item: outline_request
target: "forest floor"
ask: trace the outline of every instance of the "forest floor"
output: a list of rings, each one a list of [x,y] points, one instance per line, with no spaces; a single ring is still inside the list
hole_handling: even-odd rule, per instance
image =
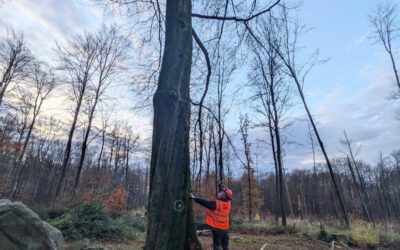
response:
[[[295,250],[318,249],[332,249],[330,244],[325,242],[314,240],[310,240],[303,237],[298,237],[285,234],[275,235],[264,235],[260,236],[243,234],[234,234],[236,233],[230,235],[230,250],[258,250],[263,248],[263,250],[287,250],[291,249]],[[204,248],[208,250],[212,250],[212,238],[209,236],[200,236],[200,239]],[[340,244],[335,246],[335,249],[345,249],[347,248],[343,245]]]
[[[318,220],[289,218],[286,229],[276,225],[273,219],[248,222],[234,219],[230,229],[230,250],[273,249],[291,249],[298,250],[313,249],[317,250],[332,249],[332,242],[336,243],[333,249],[349,249],[348,245],[353,249],[400,249],[400,223],[377,222],[373,224],[360,220],[351,220],[351,228],[344,228],[338,221],[332,220],[322,222]],[[64,212],[60,217],[48,220],[52,225],[60,229],[67,240],[66,247],[79,243],[79,239],[85,238],[92,239],[99,239],[90,241],[90,247],[105,247],[109,249],[128,250],[143,249],[146,235],[147,219],[143,216],[137,216],[137,212],[128,212],[117,215],[113,215],[106,211],[105,207],[97,203],[91,203],[82,205]],[[205,250],[212,249],[212,240],[211,231],[205,229],[204,224],[200,223],[196,225],[199,234],[199,238]]]
[[[230,236],[230,250],[258,250],[263,248],[263,250],[299,250],[316,249],[320,250],[327,249],[332,249],[332,244],[316,240],[312,240],[302,237],[298,237],[285,234],[273,235],[251,235],[247,234],[231,233]],[[103,246],[113,250],[134,250],[143,248],[143,242],[139,241],[129,241],[121,243],[109,242],[93,241],[90,246],[96,246],[98,247]],[[199,238],[203,246],[204,250],[212,250],[212,236],[207,234],[205,235],[200,235]],[[349,249],[344,245],[339,243],[335,245],[335,249]],[[354,250],[358,248],[350,248]]]

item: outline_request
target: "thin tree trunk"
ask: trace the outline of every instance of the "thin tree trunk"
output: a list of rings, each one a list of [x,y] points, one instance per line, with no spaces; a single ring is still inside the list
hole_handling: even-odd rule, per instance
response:
[[[281,165],[278,159],[278,168],[279,186],[279,193],[280,199],[279,208],[282,219],[282,226],[285,227],[286,227],[286,215],[284,205],[284,201],[283,178],[283,173]],[[278,152],[277,154],[279,154]]]
[[[316,160],[315,155],[314,140],[311,131],[311,127],[309,121],[307,124],[308,126],[310,139],[312,152],[313,156],[313,172],[314,183],[313,185],[314,189],[314,193],[313,197],[315,205],[315,209],[317,213],[317,215],[320,221],[322,220],[322,215],[319,202],[319,184],[316,167]]]
[[[35,115],[28,129],[28,132],[26,137],[24,143],[22,150],[15,164],[14,168],[16,171],[16,175],[15,182],[13,186],[12,193],[11,195],[12,199],[15,199],[17,193],[22,179],[22,175],[24,168],[25,165],[21,165],[21,163],[25,154],[27,148],[32,132],[35,123],[36,117]]]
[[[218,159],[219,173],[219,183],[223,183],[224,175],[223,157],[223,141],[224,137],[222,133],[222,129],[223,131],[221,120],[220,121],[219,119],[218,138],[218,149],[219,155]],[[220,119],[220,117],[218,118]]]
[[[193,169],[192,175],[192,179],[195,183],[194,193],[197,193],[198,186],[199,188],[201,184],[202,172],[202,164],[201,162],[199,167],[198,174],[197,171],[197,145],[196,126],[194,130],[193,129],[194,146],[194,150],[193,155],[194,153],[193,165],[192,169]],[[200,161],[202,162],[203,153],[203,149],[202,148],[200,152],[201,156],[198,158],[202,159]],[[200,141],[201,146],[203,146],[203,138],[201,138]],[[201,136],[203,136],[202,134],[201,132]]]
[[[388,52],[390,56],[392,67],[395,75],[396,81],[396,85],[397,83],[399,94],[400,92],[400,81],[396,65],[393,54],[391,49],[391,47],[389,52],[388,50]]]
[[[102,142],[100,151],[97,164],[97,178],[99,178],[99,177],[101,166],[102,155],[103,153],[105,142],[105,127],[102,132]]]
[[[360,186],[362,193],[363,193],[366,204],[370,203],[369,202],[369,198],[367,193],[364,179],[361,174],[359,170],[358,165],[356,161],[353,153],[353,149],[352,149],[350,140],[349,140],[346,132],[344,130],[345,141],[347,146],[349,150],[350,156],[357,174],[358,178],[360,182]]]
[[[286,180],[285,183],[286,194],[288,202],[291,215],[292,219],[294,216],[294,214],[292,205],[290,197],[290,195],[288,185]]]
[[[273,111],[275,120],[273,119],[276,144],[276,156],[278,168],[279,178],[279,183],[280,207],[280,211],[282,218],[282,224],[285,228],[287,224],[286,219],[286,215],[284,206],[283,181],[283,165],[282,158],[281,145],[281,141],[279,127],[278,114],[276,105],[275,100],[275,96],[274,91],[272,85],[270,85],[271,98]]]
[[[75,111],[73,120],[69,134],[67,143],[64,155],[63,162],[61,166],[61,172],[57,182],[56,183],[55,194],[55,198],[57,198],[60,194],[61,189],[63,180],[64,180],[66,169],[68,165],[70,158],[71,151],[72,147],[72,141],[74,133],[76,128],[78,117],[80,110],[83,98],[83,95],[81,95],[78,101]],[[84,91],[81,92],[84,93]]]
[[[129,171],[129,156],[131,143],[131,139],[130,138],[126,138],[125,153],[125,185],[127,189],[128,191],[129,189]]]
[[[214,181],[215,189],[215,197],[219,196],[218,195],[218,153],[215,137],[214,130],[213,132],[213,139],[214,157],[215,175]]]
[[[248,215],[249,221],[252,221],[253,219],[253,206],[252,201],[251,188],[252,190],[251,181],[251,169],[249,161],[248,164],[248,190],[249,202],[249,206]]]
[[[357,193],[359,197],[363,211],[364,216],[369,222],[373,222],[373,221],[368,210],[362,195],[361,192],[360,188],[357,182],[355,174],[350,161],[349,157],[347,157],[347,160],[348,166],[350,170],[353,181],[356,188]]]
[[[33,110],[33,115],[32,120],[29,126],[27,135],[24,142],[22,150],[17,160],[13,169],[17,170],[16,171],[16,177],[12,192],[12,199],[15,199],[15,197],[19,190],[22,178],[22,175],[25,165],[21,165],[21,161],[22,162],[25,155],[26,150],[32,134],[33,128],[34,128],[37,117],[39,114],[44,99],[39,100],[39,98],[41,93],[40,89],[35,99]]]
[[[2,89],[0,91],[0,107],[3,101],[4,96],[7,86],[8,88],[8,83],[7,85],[4,85]]]
[[[74,188],[74,193],[75,193],[78,187],[81,174],[86,155],[88,144],[89,135],[92,127],[92,123],[94,115],[95,110],[99,99],[99,94],[100,88],[96,89],[96,94],[94,103],[91,109],[90,108],[90,112],[88,120],[88,125],[85,131],[84,139],[82,143],[81,152],[81,154],[77,170],[77,174],[75,179]]]
[[[333,171],[333,169],[327,154],[321,138],[315,124],[314,119],[311,114],[311,112],[310,112],[303,93],[301,85],[295,73],[290,68],[291,74],[292,76],[295,81],[298,91],[305,109],[310,122],[311,122],[312,127],[315,134],[317,138],[317,140],[321,149],[327,164],[332,182],[335,190],[335,193],[337,197],[340,204],[340,207],[343,219],[347,228],[349,227],[349,221],[345,206],[338,187]]]
[[[277,225],[279,221],[279,206],[280,202],[279,195],[279,183],[278,166],[276,154],[275,145],[275,140],[273,132],[273,129],[271,125],[271,115],[269,107],[268,108],[268,113],[269,125],[270,123],[269,128],[271,143],[273,157],[275,170],[275,194],[276,198],[275,211],[275,221]]]
[[[315,161],[314,151],[313,150],[314,165],[313,170],[314,168],[314,175],[313,173],[314,179],[314,198],[313,198],[315,203],[315,207],[319,220],[323,219],[322,218],[322,215],[320,207],[319,198],[319,183],[317,174],[316,170]]]
[[[15,60],[15,54],[13,54],[13,55],[7,66],[7,68],[4,74],[3,75],[2,79],[0,83],[0,106],[1,106],[5,92],[12,77],[11,69],[13,64],[14,64]]]
[[[211,132],[212,134],[211,128],[211,124],[209,127],[208,148],[207,153],[206,158],[207,156],[206,163],[206,175],[205,180],[206,178],[207,182],[210,176],[210,172],[211,158],[212,139]]]

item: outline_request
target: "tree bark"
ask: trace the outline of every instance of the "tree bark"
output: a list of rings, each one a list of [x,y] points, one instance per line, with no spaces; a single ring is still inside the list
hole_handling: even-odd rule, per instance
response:
[[[190,189],[189,142],[190,118],[190,109],[189,88],[192,52],[191,5],[191,1],[181,0],[168,0],[166,8],[166,30],[165,47],[157,90],[153,99],[154,109],[153,134],[150,179],[150,188],[148,210],[148,225],[145,249],[149,250],[158,249],[202,249],[196,235],[193,216],[192,204],[188,197]]]

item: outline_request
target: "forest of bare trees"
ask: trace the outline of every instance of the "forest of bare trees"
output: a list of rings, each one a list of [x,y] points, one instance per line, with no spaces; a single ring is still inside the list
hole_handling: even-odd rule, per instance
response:
[[[98,33],[92,34],[86,33],[76,39],[68,45],[58,45],[59,64],[52,67],[33,56],[22,35],[12,31],[2,41],[2,65],[4,65],[2,91],[5,95],[1,108],[1,157],[3,185],[2,194],[28,202],[43,204],[58,202],[69,202],[74,199],[71,195],[76,194],[77,203],[81,202],[85,195],[90,199],[102,199],[119,186],[123,186],[128,190],[135,190],[135,199],[130,199],[131,205],[136,206],[143,205],[147,196],[146,189],[139,188],[147,182],[146,149],[139,142],[139,136],[125,120],[111,120],[112,104],[106,100],[107,92],[112,84],[118,84],[118,73],[124,70],[124,61],[127,56],[126,50],[129,45],[127,39],[121,36],[114,27],[103,27]],[[72,106],[73,113],[69,115],[68,107],[59,111],[73,118],[71,124],[67,120],[58,120],[42,109],[56,91],[67,95],[71,101],[64,106]],[[133,162],[134,157],[141,160]],[[78,190],[81,184],[83,190]]]
[[[257,221],[272,217],[276,225],[287,228],[287,218],[311,218],[321,222],[337,220],[346,228],[350,226],[352,217],[372,222],[400,219],[400,148],[385,153],[376,148],[375,162],[368,162],[360,157],[361,147],[343,124],[343,135],[336,139],[340,146],[338,155],[329,152],[315,111],[309,102],[306,90],[309,75],[318,70],[316,66],[325,62],[316,52],[306,58],[299,56],[306,45],[300,43],[300,38],[310,32],[295,15],[300,4],[285,0],[263,1],[153,1],[98,0],[94,7],[130,19],[129,32],[112,25],[103,24],[97,31],[85,31],[66,42],[56,41],[53,58],[39,58],[23,35],[9,26],[0,40],[0,195],[37,207],[50,207],[55,210],[95,201],[107,203],[121,190],[127,194],[122,202],[124,209],[144,209],[148,217],[146,249],[158,249],[166,245],[171,249],[199,249],[194,223],[200,219],[198,206],[193,207],[189,197],[190,192],[215,198],[220,183],[225,183],[234,193],[231,218],[240,221]],[[400,90],[396,53],[399,43],[399,11],[396,5],[379,5],[369,18],[373,31],[371,46],[381,46],[388,56],[395,85],[388,99],[394,103],[398,102]],[[313,156],[307,169],[288,165],[286,160],[293,145],[288,131],[296,123],[306,124],[305,142],[296,142]],[[121,85],[128,86],[133,100],[129,111],[145,113],[152,122],[152,136],[144,132],[144,124],[134,124],[130,118],[115,115],[123,98],[114,95]],[[240,86],[233,85],[233,79],[238,71],[245,73]],[[294,109],[303,111],[302,120],[292,116]],[[63,103],[58,107],[53,104],[62,97]],[[176,208],[177,201],[184,206],[182,210]],[[141,55],[138,71],[137,53]],[[147,114],[153,110],[154,117]]]

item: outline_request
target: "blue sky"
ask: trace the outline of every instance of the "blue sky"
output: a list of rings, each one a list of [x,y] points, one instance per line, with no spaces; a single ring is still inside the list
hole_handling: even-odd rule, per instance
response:
[[[343,137],[342,133],[345,129],[350,137],[362,146],[360,157],[369,162],[374,162],[379,151],[387,153],[400,146],[400,121],[394,119],[394,102],[387,99],[393,89],[393,76],[389,60],[382,47],[368,39],[372,31],[368,16],[380,1],[310,1],[304,1],[304,10],[300,15],[303,22],[315,28],[302,41],[310,48],[318,48],[322,56],[331,58],[326,64],[319,66],[311,73],[306,85],[306,89],[313,110],[316,115],[324,139],[330,153],[334,155],[340,155],[338,139]],[[398,39],[395,44],[398,49],[400,44]]]
[[[393,77],[389,61],[381,46],[372,44],[371,40],[367,38],[371,31],[371,26],[368,20],[368,16],[378,4],[385,1],[365,0],[306,0],[298,14],[301,22],[313,28],[302,39],[302,44],[307,47],[306,54],[318,49],[322,58],[331,58],[328,62],[313,69],[306,81],[305,90],[312,111],[316,118],[324,141],[331,156],[340,156],[339,143],[343,130],[347,131],[348,135],[362,146],[359,157],[373,163],[380,151],[387,154],[400,146],[400,121],[394,118],[394,111],[396,103],[388,99],[393,85]],[[104,22],[117,22],[121,23],[125,21],[104,16],[102,10],[93,6],[93,2],[86,0],[13,0],[0,3],[0,33],[4,34],[10,25],[19,32],[23,32],[34,53],[43,58],[54,58],[55,40],[62,43],[85,30],[95,30]],[[307,138],[305,123],[298,122],[288,130],[289,139],[303,145],[287,147],[285,161],[287,168],[305,168],[310,167],[311,152],[305,142]],[[121,95],[120,101],[125,105],[119,112],[133,123],[149,124],[150,119],[141,115],[133,114],[128,110],[129,102],[125,89],[115,90],[116,95]],[[62,105],[62,98],[57,97],[46,107],[50,110],[55,110]],[[263,169],[268,171],[271,157],[268,152],[264,152]],[[298,105],[294,113],[297,118],[305,118],[302,106]],[[237,117],[229,122],[231,127],[237,127]],[[252,137],[263,137],[262,132],[255,131]],[[397,40],[395,46],[400,50],[400,40]],[[245,72],[238,72],[235,76],[245,75]],[[400,54],[398,60],[400,65]]]
[[[373,163],[379,151],[387,154],[393,149],[400,146],[400,121],[394,119],[394,102],[387,99],[393,89],[393,75],[389,60],[382,47],[368,39],[372,31],[368,17],[381,1],[363,0],[351,1],[306,0],[304,4],[303,12],[299,13],[300,21],[315,28],[304,37],[303,43],[309,48],[318,48],[322,57],[331,58],[326,64],[316,67],[311,74],[306,84],[306,89],[313,110],[319,123],[330,152],[334,154],[338,153],[336,140],[343,137],[341,133],[345,129],[351,138],[362,145],[360,157]],[[396,40],[395,45],[396,49],[400,49],[400,40]]]
[[[318,81],[326,81],[318,86],[318,91],[331,91],[333,86],[343,88],[347,91],[352,92],[364,87],[366,84],[365,79],[360,79],[359,71],[368,65],[376,65],[389,66],[386,55],[382,55],[383,51],[380,46],[374,46],[368,37],[372,30],[369,22],[368,17],[380,1],[339,1],[317,0],[304,1],[304,6],[303,11],[299,15],[302,22],[313,28],[304,38],[303,42],[310,48],[318,48],[323,58],[332,58],[327,64],[314,71],[312,75],[312,79],[313,84],[318,84]]]

